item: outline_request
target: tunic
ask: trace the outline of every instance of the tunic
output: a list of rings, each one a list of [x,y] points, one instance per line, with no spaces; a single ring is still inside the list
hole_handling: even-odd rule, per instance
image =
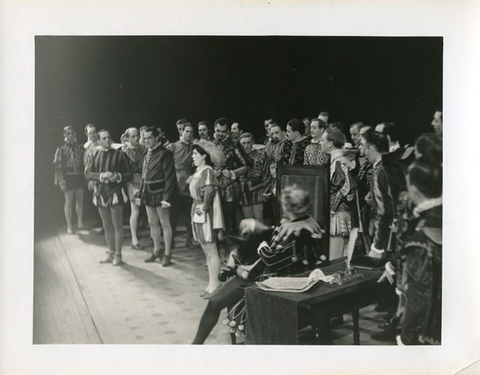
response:
[[[91,159],[90,158],[85,170],[85,178],[89,181],[93,181],[93,203],[98,207],[106,207],[117,204],[123,204],[128,200],[124,190],[127,182],[131,179],[132,174],[130,170],[128,162],[124,153],[120,150],[110,148],[107,150],[101,149],[96,151]],[[121,173],[121,180],[118,182],[109,182],[108,180],[100,181],[100,174],[104,172]]]
[[[407,345],[430,344],[439,345],[441,341],[442,284],[442,206],[438,205],[420,213],[415,230],[412,235],[405,243],[404,253],[406,258],[403,267],[401,291],[404,313],[401,337],[403,343]]]
[[[55,170],[55,185],[58,185],[65,180],[67,189],[76,189],[83,188],[85,184],[84,171],[84,155],[85,151],[84,148],[76,143],[72,144],[66,143],[57,149],[54,160]]]
[[[337,236],[348,237],[352,228],[352,207],[354,203],[354,199],[357,185],[349,170],[349,166],[354,166],[342,154],[342,150],[336,150],[331,153],[330,176],[330,235]]]
[[[127,188],[129,199],[132,201],[137,198],[140,187],[142,172],[143,161],[146,149],[143,145],[140,145],[136,147],[125,147],[123,150],[126,156],[129,163],[132,174],[132,181],[127,183]]]
[[[281,159],[283,146],[286,141],[282,140],[277,143],[270,141],[266,144],[265,151],[268,161],[268,167],[266,173],[269,175],[266,181],[264,190],[265,194],[276,194],[276,173],[277,165]]]
[[[362,227],[364,235],[370,235],[373,231],[368,227],[373,226],[374,217],[372,204],[367,201],[367,195],[370,196],[369,192],[372,190],[373,182],[373,172],[372,165],[368,161],[363,164],[361,160],[365,158],[360,158],[360,164],[359,171],[355,179],[357,183],[358,198],[358,202],[360,207],[360,213],[359,217],[362,221]]]
[[[304,138],[299,141],[293,142],[288,140],[284,142],[281,154],[280,164],[284,164],[291,165],[300,164],[300,165],[304,164],[305,149],[309,145],[310,141],[306,138]]]
[[[265,183],[268,179],[269,173],[269,166],[265,151],[262,149],[252,149],[247,155],[254,166],[244,175],[240,176],[239,180],[240,184],[240,206],[249,206],[264,203],[263,194]]]
[[[322,150],[320,142],[312,139],[310,144],[305,148],[304,157],[304,165],[324,165],[328,163],[328,158],[326,154]]]
[[[191,212],[193,236],[196,241],[202,243],[215,242],[214,234],[213,236],[215,230],[224,230],[224,221],[222,212],[220,195],[218,190],[219,184],[212,167],[207,165],[200,168],[194,173],[190,182],[189,189],[190,194],[193,199],[192,209]],[[205,201],[205,189],[208,185],[215,189],[212,205],[205,215],[205,223],[197,223],[193,222],[194,213],[198,205],[203,205]]]
[[[374,237],[373,244],[376,249],[381,250],[387,250],[390,234],[390,228],[396,215],[396,206],[400,191],[405,188],[405,177],[403,171],[400,166],[389,165],[388,169],[381,159],[373,165],[373,181],[371,195],[374,213]]]
[[[142,170],[142,177],[140,191],[141,202],[152,207],[158,207],[162,205],[162,201],[173,204],[178,192],[178,187],[172,153],[159,144],[155,148],[147,150],[144,160]]]
[[[226,160],[224,169],[233,171],[236,177],[236,179],[226,178],[222,175],[218,178],[223,198],[225,202],[231,202],[238,201],[240,193],[240,186],[238,180],[239,176],[247,172],[248,168],[252,165],[243,148],[232,139],[228,137],[221,141],[214,137],[213,143],[224,153]]]
[[[173,153],[173,157],[176,173],[177,180],[178,184],[181,194],[186,196],[190,196],[189,189],[187,182],[188,178],[193,174],[193,166],[192,159],[193,147],[193,143],[187,143],[182,140],[180,140],[165,147]]]

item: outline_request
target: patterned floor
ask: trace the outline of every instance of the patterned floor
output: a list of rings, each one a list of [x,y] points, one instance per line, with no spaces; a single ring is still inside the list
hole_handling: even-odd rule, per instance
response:
[[[177,236],[172,266],[163,268],[159,262],[151,263],[144,262],[152,248],[147,230],[141,232],[141,243],[146,250],[133,250],[130,246],[130,239],[126,238],[123,250],[124,265],[115,268],[110,264],[98,264],[99,260],[104,256],[105,242],[103,235],[93,232],[82,235],[68,235],[64,228],[37,229],[35,246],[34,307],[34,344],[183,344],[190,344],[195,334],[199,320],[207,302],[199,296],[206,286],[207,274],[204,255],[200,247],[190,250],[186,248],[184,231]],[[362,345],[386,345],[382,342],[371,340],[370,334],[376,331],[382,315],[368,307],[361,310],[360,332]],[[331,331],[335,345],[352,345],[353,327],[350,315],[345,315],[345,322]],[[205,344],[230,344],[230,337],[226,328],[222,323],[225,313],[223,313],[218,324]]]

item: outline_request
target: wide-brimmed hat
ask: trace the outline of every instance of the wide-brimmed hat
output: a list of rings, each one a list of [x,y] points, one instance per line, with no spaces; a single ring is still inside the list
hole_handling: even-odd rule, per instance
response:
[[[202,139],[200,140],[195,142],[195,144],[202,148],[210,157],[215,168],[219,169],[224,167],[226,162],[226,159],[224,154],[223,151],[218,148],[213,142]]]

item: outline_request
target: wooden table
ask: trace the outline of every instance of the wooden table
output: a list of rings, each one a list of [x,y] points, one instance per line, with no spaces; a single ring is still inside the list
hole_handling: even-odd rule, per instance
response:
[[[384,295],[389,285],[388,282],[377,283],[382,272],[360,269],[356,269],[365,277],[339,285],[328,284],[320,281],[307,292],[299,293],[271,292],[263,291],[255,287],[250,287],[245,290],[247,314],[247,330],[246,343],[250,344],[279,345],[277,344],[292,345],[298,344],[298,330],[311,324],[314,332],[316,345],[328,343],[329,329],[328,324],[329,318],[348,313],[352,313],[354,327],[353,344],[360,345],[359,322],[359,309],[378,302],[380,297]],[[337,271],[346,269],[342,261],[321,268],[326,275],[330,275]]]

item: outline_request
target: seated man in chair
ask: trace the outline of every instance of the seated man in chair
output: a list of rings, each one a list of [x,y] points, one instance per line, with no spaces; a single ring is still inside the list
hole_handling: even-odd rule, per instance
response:
[[[321,230],[317,223],[309,214],[311,207],[309,193],[294,185],[283,189],[281,196],[281,200],[285,217],[277,227],[269,228],[257,221],[251,219],[241,224],[242,236],[248,239],[254,237],[258,238],[257,244],[253,248],[255,253],[259,248],[257,259],[252,264],[236,265],[235,269],[236,275],[229,280],[209,298],[208,304],[202,316],[193,344],[203,344],[218,321],[221,311],[225,308],[233,306],[242,300],[244,293],[243,289],[254,285],[255,281],[262,280],[271,276],[278,276],[301,273],[314,268],[317,261],[316,245],[321,237]],[[259,249],[260,241],[265,238],[270,238],[268,245],[263,244]],[[275,261],[271,262],[274,257]]]

